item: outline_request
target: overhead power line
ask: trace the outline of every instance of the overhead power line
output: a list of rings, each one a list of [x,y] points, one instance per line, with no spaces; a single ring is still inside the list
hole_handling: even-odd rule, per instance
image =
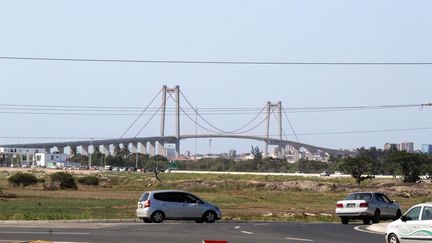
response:
[[[147,106],[145,109],[136,107],[119,107],[97,106],[61,106],[39,105],[0,104],[0,114],[43,115],[72,115],[95,116],[101,115],[110,116],[138,116],[138,118],[144,115],[151,115],[156,110],[161,109]],[[327,112],[361,111],[370,110],[383,110],[409,108],[422,108],[428,106],[432,106],[432,103],[426,103],[422,104],[409,104],[387,105],[361,106],[316,107],[299,107],[283,108],[285,113],[304,113]],[[223,107],[205,108],[199,108],[201,115],[246,115],[250,114],[257,115],[265,113],[262,108],[242,107],[223,108]],[[196,108],[190,107],[185,107],[183,112],[189,112],[189,114],[196,114]],[[167,108],[166,115],[175,115],[175,108]]]
[[[432,65],[432,62],[414,62],[410,61],[400,62],[350,62],[349,61],[345,62],[340,61],[338,62],[325,62],[313,61],[309,62],[295,61],[229,61],[207,60],[185,60],[163,59],[111,59],[89,58],[70,58],[48,57],[35,57],[13,56],[0,56],[0,59],[4,60],[23,61],[51,61],[74,62],[96,62],[119,63],[144,63],[167,64],[210,64],[233,65],[356,65],[360,66],[393,65],[403,66],[404,65]]]

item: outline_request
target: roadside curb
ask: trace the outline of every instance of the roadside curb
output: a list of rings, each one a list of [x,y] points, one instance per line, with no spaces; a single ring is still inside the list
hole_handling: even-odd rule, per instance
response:
[[[79,219],[75,220],[4,220],[0,221],[0,224],[47,224],[66,223],[129,223],[140,222],[140,220],[136,219]]]
[[[365,225],[361,226],[357,226],[353,228],[356,230],[362,232],[377,234],[381,234],[379,235],[385,234],[388,223],[380,223],[376,224],[374,224],[367,226]]]
[[[386,231],[386,230],[388,223],[380,223],[376,224],[373,224],[365,228],[368,230],[374,232],[381,233],[385,233]]]

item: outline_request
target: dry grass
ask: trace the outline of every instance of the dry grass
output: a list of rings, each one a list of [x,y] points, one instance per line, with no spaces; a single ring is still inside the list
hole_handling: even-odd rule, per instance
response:
[[[249,220],[294,221],[337,221],[336,216],[320,216],[320,214],[333,214],[336,201],[342,199],[351,191],[366,191],[370,190],[386,192],[406,209],[416,203],[432,200],[428,193],[432,188],[430,184],[405,185],[393,179],[367,181],[358,187],[352,179],[309,178],[266,176],[201,175],[161,174],[162,182],[155,180],[151,174],[107,173],[98,174],[101,180],[101,186],[79,186],[78,190],[48,191],[43,189],[42,185],[33,186],[25,188],[12,188],[8,186],[7,179],[8,173],[0,173],[0,187],[4,193],[13,193],[17,195],[17,199],[6,199],[0,200],[2,211],[1,219],[45,219],[124,218],[135,218],[136,201],[143,191],[159,189],[178,189],[190,191],[206,200],[218,205],[222,209],[225,219]],[[39,178],[47,175],[42,172],[37,172]],[[413,196],[409,198],[402,197],[407,193]],[[312,217],[303,215],[309,213],[317,215]]]

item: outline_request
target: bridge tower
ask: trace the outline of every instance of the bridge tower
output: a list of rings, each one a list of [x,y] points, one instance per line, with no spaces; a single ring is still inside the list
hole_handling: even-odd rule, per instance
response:
[[[282,142],[282,131],[283,133],[282,124],[282,102],[280,101],[276,103],[272,103],[269,101],[267,102],[266,111],[266,125],[265,138],[266,136],[264,151],[263,157],[267,159],[268,151],[269,138],[270,126],[270,116],[272,112],[272,111],[276,110],[277,114],[278,130],[278,137]],[[284,158],[285,156],[285,145],[284,147],[282,143],[278,145],[281,156],[279,157]]]
[[[161,117],[160,136],[163,137],[165,136],[165,128],[166,112],[167,94],[170,95],[174,94],[175,106],[176,104],[175,111],[175,117],[176,135],[175,133],[176,141],[175,145],[176,147],[176,156],[180,156],[180,89],[179,85],[175,86],[175,88],[168,88],[165,84],[162,89],[162,96]],[[164,146],[164,144],[160,142],[158,146]]]

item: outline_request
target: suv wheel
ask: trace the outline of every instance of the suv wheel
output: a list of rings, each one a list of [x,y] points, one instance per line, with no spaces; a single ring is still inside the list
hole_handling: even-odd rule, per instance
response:
[[[216,218],[217,217],[215,212],[211,211],[207,211],[204,215],[204,217],[203,217],[205,222],[207,223],[211,223],[215,222]]]
[[[164,214],[160,211],[155,211],[151,216],[151,221],[155,223],[161,223],[164,219]]]
[[[380,219],[380,211],[378,210],[376,210],[372,219],[372,223],[379,223]]]

